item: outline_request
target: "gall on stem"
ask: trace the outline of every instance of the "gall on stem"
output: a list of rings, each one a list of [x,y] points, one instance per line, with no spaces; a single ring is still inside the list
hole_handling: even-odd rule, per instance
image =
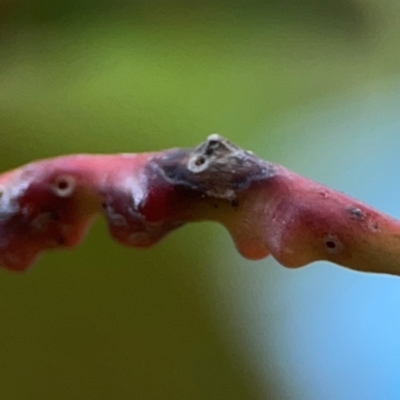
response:
[[[154,153],[107,155],[72,155],[34,162],[0,175],[0,265],[15,271],[23,271],[33,264],[40,253],[47,249],[74,247],[82,241],[95,217],[101,213],[105,216],[111,236],[124,245],[135,247],[148,247],[156,243],[169,232],[189,222],[211,220],[223,224],[230,233],[239,252],[246,258],[256,260],[272,255],[282,265],[292,268],[300,267],[318,260],[326,260],[355,270],[400,275],[400,222],[356,200],[294,173],[282,166],[265,161],[233,144],[219,135],[212,134],[199,147],[188,149],[172,149]]]

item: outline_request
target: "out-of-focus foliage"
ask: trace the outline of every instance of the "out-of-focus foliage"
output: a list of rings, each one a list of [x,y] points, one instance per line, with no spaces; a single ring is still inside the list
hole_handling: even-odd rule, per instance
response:
[[[293,155],[302,150],[306,160],[320,149],[312,144],[333,133],[277,128],[288,116],[295,120],[315,111],[323,98],[335,95],[338,103],[346,103],[349,90],[398,72],[399,56],[398,2],[370,0],[200,1],[57,1],[1,0],[0,5],[0,167],[5,170],[37,158],[75,152],[120,152],[153,150],[175,146],[192,146],[216,130],[267,158],[295,166]],[[298,388],[298,360],[292,358],[289,378],[281,368],[291,356],[284,352],[279,337],[297,338],[295,330],[282,336],[282,311],[291,294],[283,283],[290,271],[279,276],[276,264],[246,262],[237,256],[220,228],[210,224],[186,227],[149,252],[123,249],[109,240],[103,223],[99,222],[83,246],[73,252],[47,254],[29,274],[17,276],[1,270],[0,290],[1,398],[24,399],[40,398],[125,399],[309,399],[313,397]],[[269,305],[255,302],[258,294]],[[257,356],[258,340],[263,343]]]

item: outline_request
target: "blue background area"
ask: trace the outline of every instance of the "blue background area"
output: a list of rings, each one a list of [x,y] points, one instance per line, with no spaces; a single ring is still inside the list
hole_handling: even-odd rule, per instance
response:
[[[305,269],[284,270],[271,260],[251,270],[252,277],[238,283],[235,276],[232,281],[247,288],[241,293],[240,323],[237,328],[240,341],[248,343],[243,351],[250,351],[262,371],[267,375],[272,363],[287,391],[285,398],[311,400],[330,399],[341,400],[360,399],[367,400],[400,398],[400,280],[396,277],[360,273],[341,268],[329,263],[315,263]],[[400,186],[396,182],[399,168],[400,124],[398,109],[400,97],[396,91],[398,80],[390,82],[377,82],[371,86],[328,98],[318,105],[312,105],[277,124],[276,128],[280,134],[290,131],[297,131],[294,140],[275,156],[287,165],[309,177],[360,199],[393,216],[400,217]],[[271,272],[265,272],[266,263]],[[387,85],[393,89],[386,91]]]

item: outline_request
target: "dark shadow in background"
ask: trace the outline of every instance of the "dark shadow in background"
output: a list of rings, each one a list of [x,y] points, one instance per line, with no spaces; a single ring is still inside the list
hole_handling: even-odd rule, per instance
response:
[[[58,23],[76,18],[81,19],[89,15],[113,13],[123,13],[124,17],[145,18],[153,14],[165,13],[171,15],[185,13],[192,13],[207,14],[211,17],[226,13],[252,14],[269,19],[273,16],[277,17],[292,18],[296,20],[306,19],[311,24],[322,24],[332,29],[338,29],[346,31],[350,34],[354,34],[365,28],[367,14],[361,2],[353,0],[247,0],[226,1],[196,0],[189,1],[179,0],[165,2],[161,0],[146,1],[112,0],[60,0],[56,1],[46,0],[0,0],[0,15],[5,23],[9,18],[32,23]]]

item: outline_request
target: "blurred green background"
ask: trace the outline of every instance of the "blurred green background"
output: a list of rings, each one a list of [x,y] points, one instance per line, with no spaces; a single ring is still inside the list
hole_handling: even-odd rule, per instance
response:
[[[399,130],[389,130],[382,142],[382,122],[390,120],[398,127],[398,78],[400,62],[400,4],[395,0],[174,1],[0,0],[0,169],[6,170],[35,159],[70,153],[136,152],[199,144],[209,133],[218,132],[265,157],[373,203],[373,191],[364,190],[371,177],[363,174],[378,150],[382,155],[399,145]],[[0,399],[321,399],[390,399],[377,389],[377,398],[368,391],[357,397],[328,366],[337,347],[334,340],[328,349],[322,346],[327,332],[314,330],[314,340],[300,341],[309,335],[307,324],[326,326],[324,316],[332,312],[328,302],[353,285],[372,280],[327,265],[289,272],[271,261],[251,262],[241,259],[223,229],[208,222],[182,228],[148,252],[122,248],[109,239],[104,222],[99,220],[82,246],[71,252],[47,253],[32,270],[22,276],[0,270]],[[375,363],[374,355],[345,358],[348,347],[339,347],[349,369],[343,380],[367,362]],[[325,309],[306,308],[321,301],[316,287],[328,296]],[[394,214],[398,211],[382,198],[374,203]],[[292,346],[296,342],[311,353],[303,355]],[[359,377],[361,383],[374,377],[373,365],[370,373]],[[393,377],[390,393],[400,390]],[[320,284],[329,281],[337,283],[322,290]],[[322,358],[312,365],[312,353]],[[377,174],[373,183],[383,185]],[[391,183],[380,187],[388,192]],[[378,117],[371,126],[371,114]]]

